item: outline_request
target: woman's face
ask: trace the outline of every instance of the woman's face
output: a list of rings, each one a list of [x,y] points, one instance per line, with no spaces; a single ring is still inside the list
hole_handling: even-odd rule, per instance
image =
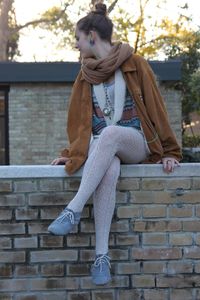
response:
[[[77,28],[76,27],[75,36],[76,42],[75,47],[80,51],[81,57],[83,57],[84,58],[93,56],[93,53],[91,49],[90,40],[88,35],[87,35],[82,31]]]

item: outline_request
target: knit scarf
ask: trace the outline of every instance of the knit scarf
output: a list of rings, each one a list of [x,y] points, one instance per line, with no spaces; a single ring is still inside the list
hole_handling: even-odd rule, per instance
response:
[[[132,53],[134,49],[127,44],[123,44],[120,42],[115,44],[114,45],[109,54],[106,58],[99,59],[93,58],[85,58],[82,60],[82,64],[81,68],[83,77],[86,81],[92,84],[98,84],[107,80],[120,66]]]

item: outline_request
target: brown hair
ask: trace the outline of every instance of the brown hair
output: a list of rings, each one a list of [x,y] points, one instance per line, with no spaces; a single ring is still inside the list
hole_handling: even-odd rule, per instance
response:
[[[88,35],[91,30],[92,30],[96,31],[99,35],[101,39],[105,40],[111,43],[111,39],[113,30],[113,24],[109,17],[107,15],[107,8],[105,4],[101,3],[97,3],[95,6],[95,10],[90,12],[89,14],[82,18],[77,22],[77,26],[79,30],[83,31],[84,33]]]

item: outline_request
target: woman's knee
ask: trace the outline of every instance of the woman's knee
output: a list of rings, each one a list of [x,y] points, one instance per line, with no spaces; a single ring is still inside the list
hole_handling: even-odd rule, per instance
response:
[[[119,131],[119,128],[117,126],[111,125],[106,127],[105,127],[101,133],[100,137],[101,139],[109,142],[110,141],[114,142],[118,140],[119,134],[118,135]]]

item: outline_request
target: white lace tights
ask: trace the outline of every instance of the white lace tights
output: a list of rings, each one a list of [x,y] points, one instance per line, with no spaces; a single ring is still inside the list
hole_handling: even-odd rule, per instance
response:
[[[94,139],[90,146],[89,155],[85,163],[81,183],[79,189],[76,195],[68,205],[69,208],[76,212],[81,212],[85,204],[93,193],[94,213],[96,237],[96,254],[106,254],[108,251],[108,242],[110,227],[115,206],[115,202],[116,186],[120,171],[120,162],[128,164],[138,163],[146,158],[149,153],[148,147],[146,145],[143,135],[138,131],[136,129],[111,125],[105,128],[98,139]]]

